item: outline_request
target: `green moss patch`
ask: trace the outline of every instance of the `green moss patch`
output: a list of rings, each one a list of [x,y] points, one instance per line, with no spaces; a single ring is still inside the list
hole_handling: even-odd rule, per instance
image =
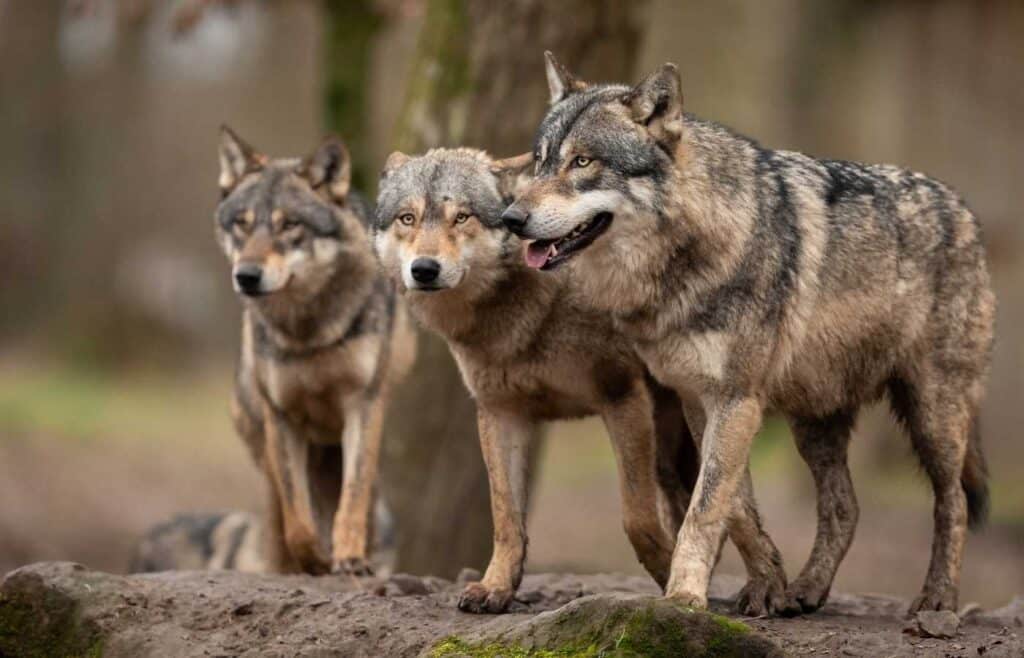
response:
[[[719,615],[684,608],[664,599],[606,595],[589,597],[573,602],[556,611],[542,614],[496,637],[467,637],[449,636],[434,646],[428,654],[434,658],[677,658],[700,657],[712,658],[774,656],[783,655],[779,648],[741,623]]]
[[[102,654],[102,642],[97,627],[82,620],[77,603],[59,591],[45,587],[42,577],[32,573],[12,573],[4,584],[4,592],[0,594],[0,656],[17,656],[23,658],[99,658]]]

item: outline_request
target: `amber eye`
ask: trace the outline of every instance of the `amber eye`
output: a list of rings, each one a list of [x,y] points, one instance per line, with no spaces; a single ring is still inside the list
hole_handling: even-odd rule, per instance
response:
[[[466,222],[470,218],[470,214],[463,212],[461,212],[456,215],[455,220],[456,224],[462,224]]]
[[[592,161],[592,159],[584,156],[576,156],[573,161],[573,166],[579,168],[584,168],[588,166]]]
[[[414,223],[415,219],[414,215],[410,213],[404,213],[398,217],[398,221],[402,224],[408,226],[412,225]]]

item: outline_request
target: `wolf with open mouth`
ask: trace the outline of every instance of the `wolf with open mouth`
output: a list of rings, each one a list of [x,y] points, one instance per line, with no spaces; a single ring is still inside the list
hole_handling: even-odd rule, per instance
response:
[[[603,419],[618,460],[625,529],[640,561],[663,588],[667,583],[675,534],[683,520],[698,459],[677,397],[651,380],[630,345],[612,327],[608,314],[579,307],[578,294],[565,276],[540,273],[522,263],[521,242],[502,225],[500,214],[523,181],[522,167],[531,165],[531,158],[494,161],[481,150],[436,149],[415,157],[396,152],[388,160],[380,182],[374,238],[377,254],[419,322],[445,339],[477,404],[481,446],[488,472],[495,532],[493,557],[481,582],[467,584],[458,604],[465,611],[497,613],[506,609],[520,582],[526,555],[527,455],[533,428],[540,422],[597,415]],[[761,527],[756,508],[751,506],[730,528],[730,536],[745,560],[750,578],[736,604],[744,614],[761,615],[775,610],[782,605],[786,578],[778,551]]]
[[[537,133],[534,154],[536,176],[502,216],[508,228],[528,241],[526,264],[544,270],[566,266],[588,304],[611,315],[618,330],[628,336],[655,379],[677,392],[701,442],[702,464],[692,502],[677,541],[667,594],[689,605],[705,606],[709,577],[748,459],[750,445],[767,410],[781,411],[790,422],[798,449],[813,473],[818,495],[818,532],[810,558],[787,592],[786,610],[795,613],[815,610],[825,602],[838,566],[851,544],[857,520],[857,505],[845,457],[858,409],[886,395],[907,432],[935,492],[935,535],[927,578],[911,610],[955,610],[966,531],[986,518],[988,487],[977,422],[993,337],[994,302],[977,219],[953,189],[925,175],[892,166],[816,159],[796,152],[770,150],[719,125],[683,113],[680,73],[669,63],[635,86],[585,83],[574,78],[547,53],[547,71],[552,104]]]

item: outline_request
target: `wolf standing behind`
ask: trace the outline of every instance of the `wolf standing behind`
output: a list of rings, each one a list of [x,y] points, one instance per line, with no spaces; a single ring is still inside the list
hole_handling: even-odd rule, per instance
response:
[[[930,479],[935,497],[935,533],[926,581],[911,610],[956,609],[966,529],[985,520],[988,492],[977,421],[991,347],[995,306],[977,220],[953,191],[933,178],[895,167],[816,159],[798,153],[769,150],[718,125],[683,114],[680,78],[670,63],[636,86],[586,84],[573,78],[547,54],[552,105],[538,131],[535,150],[536,178],[503,216],[510,228],[529,240],[528,263],[547,270],[566,262],[592,305],[613,314],[620,329],[630,336],[653,375],[681,395],[690,419],[702,426],[702,466],[693,500],[678,538],[667,595],[703,606],[714,558],[764,411],[775,408],[789,418],[800,453],[810,466],[818,492],[818,531],[810,559],[787,593],[787,607],[794,612],[815,609],[825,601],[838,565],[852,541],[858,513],[845,453],[859,407],[887,395]]]
[[[369,573],[368,559],[383,417],[392,387],[408,372],[414,359],[415,339],[405,309],[374,257],[367,232],[371,208],[351,189],[348,153],[338,138],[328,138],[309,159],[270,159],[254,150],[224,127],[220,147],[222,201],[216,210],[216,237],[232,265],[232,281],[244,304],[241,354],[232,409],[236,429],[248,445],[270,484],[266,530],[269,539],[267,560],[272,571]]]

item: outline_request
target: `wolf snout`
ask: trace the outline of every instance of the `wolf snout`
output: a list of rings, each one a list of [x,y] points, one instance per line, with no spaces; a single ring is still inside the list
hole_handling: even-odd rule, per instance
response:
[[[423,284],[429,284],[436,281],[441,271],[441,264],[436,260],[432,258],[421,257],[414,260],[411,265],[410,269],[413,279],[417,282]]]
[[[513,233],[521,237],[524,230],[530,214],[517,204],[512,204],[502,213],[501,218],[506,227]]]
[[[234,274],[234,278],[238,288],[243,294],[250,295],[259,294],[261,285],[263,273],[262,269],[259,265],[253,264],[240,264],[235,269]]]

